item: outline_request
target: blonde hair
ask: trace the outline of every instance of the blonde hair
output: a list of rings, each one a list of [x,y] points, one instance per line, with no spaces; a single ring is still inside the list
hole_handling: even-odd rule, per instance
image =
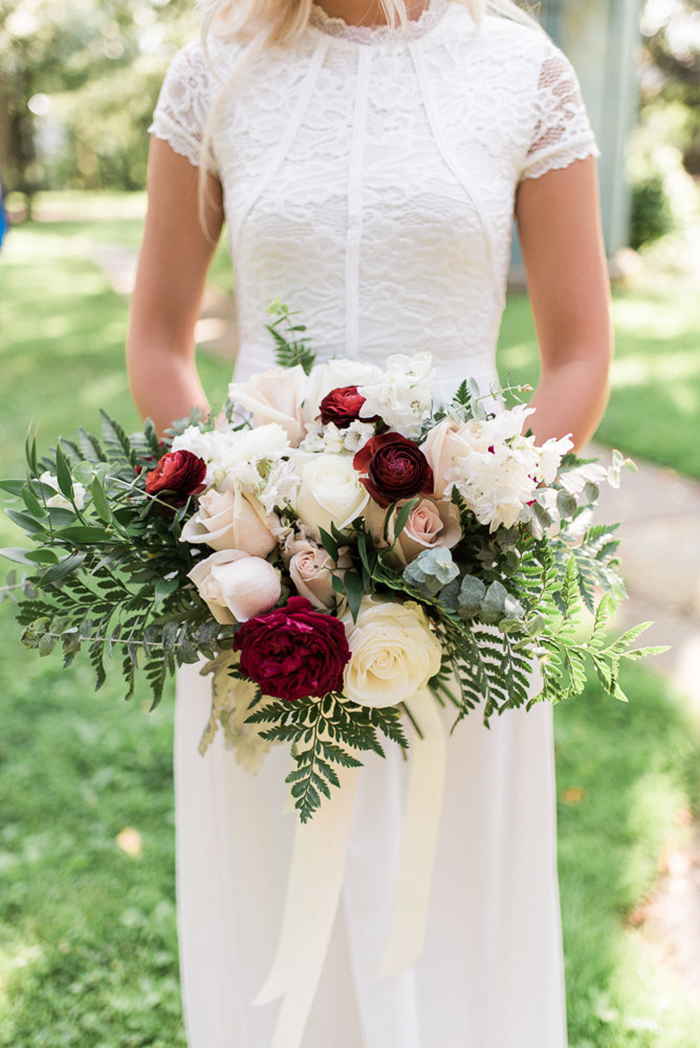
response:
[[[253,48],[258,55],[265,46],[292,44],[304,31],[310,19],[313,0],[199,0],[198,5],[202,14],[202,32],[204,41],[215,27],[217,35],[225,39],[238,39],[258,46]],[[477,22],[487,13],[493,13],[532,25],[537,24],[532,17],[510,0],[451,0],[468,9]],[[388,24],[400,30],[406,26],[408,18],[405,0],[379,0]]]

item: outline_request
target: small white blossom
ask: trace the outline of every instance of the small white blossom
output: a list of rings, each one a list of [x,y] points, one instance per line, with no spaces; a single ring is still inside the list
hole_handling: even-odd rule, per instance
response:
[[[385,373],[377,383],[358,386],[358,392],[366,398],[362,410],[362,417],[366,419],[378,414],[391,430],[409,438],[415,438],[420,435],[423,422],[430,417],[432,410],[432,387],[434,376],[430,354],[422,353],[411,357],[401,354],[392,355],[387,360]]]
[[[45,503],[49,507],[73,509],[73,504],[60,491],[57,477],[46,470],[39,478],[40,482],[54,489],[57,494],[48,498]],[[84,506],[86,494],[86,490],[83,484],[74,481],[72,488],[73,498],[76,508],[81,511]]]
[[[352,422],[344,431],[343,445],[346,450],[354,454],[358,452],[375,434],[375,425],[358,419]]]
[[[301,479],[300,474],[291,462],[287,460],[281,460],[272,469],[259,495],[260,501],[268,514],[272,513],[276,508],[281,510],[294,504]]]

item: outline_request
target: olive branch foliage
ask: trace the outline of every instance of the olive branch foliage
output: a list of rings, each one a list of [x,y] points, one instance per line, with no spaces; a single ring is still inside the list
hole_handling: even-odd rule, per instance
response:
[[[0,598],[14,600],[23,643],[43,657],[60,648],[65,667],[82,651],[90,661],[98,690],[107,678],[107,659],[118,662],[129,698],[133,695],[137,673],[143,674],[157,706],[167,679],[179,666],[230,651],[236,627],[216,623],[187,575],[203,552],[180,540],[183,523],[195,509],[191,499],[180,505],[146,492],[146,475],[169,448],[172,435],[200,419],[181,419],[162,441],[148,419],[141,433],[129,434],[103,411],[101,439],[81,428],[74,440],[62,439],[42,457],[31,430],[25,444],[26,478],[0,481],[0,488],[13,498],[6,514],[26,533],[32,548],[6,547],[0,554],[19,565],[8,574]],[[589,662],[606,692],[624,700],[619,678],[621,664],[664,649],[633,647],[648,622],[609,642],[606,629],[624,589],[617,573],[617,526],[589,524],[584,507],[561,491],[563,528],[554,538],[538,538],[524,524],[490,535],[454,491],[452,499],[459,511],[463,535],[452,554],[461,576],[476,580],[477,598],[463,601],[452,584],[430,593],[399,572],[391,555],[418,499],[388,508],[383,547],[379,548],[360,517],[347,529],[320,530],[321,541],[333,564],[349,554],[353,566],[331,576],[339,608],[346,606],[355,621],[364,596],[414,601],[423,609],[444,652],[440,670],[429,684],[437,700],[452,711],[454,726],[478,706],[487,725],[493,715],[541,701],[558,702],[582,692]],[[262,695],[258,687],[246,718],[265,741],[290,744],[295,765],[287,780],[301,820],[306,822],[340,783],[339,770],[359,768],[364,752],[384,756],[380,735],[405,750],[410,746],[402,714],[421,735],[406,706],[377,709],[360,706],[339,693],[287,701]],[[270,308],[276,319],[269,325],[280,366],[302,366],[308,374],[315,360],[304,326],[278,301]],[[486,418],[485,400],[474,382],[464,381],[449,406],[434,418]],[[539,665],[541,685],[533,695],[532,664]],[[533,507],[542,530],[549,524],[545,510]],[[232,655],[229,675],[242,677]],[[574,468],[578,461],[571,457],[561,467]],[[589,490],[585,497],[593,503],[598,492]]]

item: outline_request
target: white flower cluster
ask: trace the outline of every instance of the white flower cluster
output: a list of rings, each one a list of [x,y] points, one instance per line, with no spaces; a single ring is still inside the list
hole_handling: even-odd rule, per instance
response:
[[[430,353],[422,353],[409,357],[403,354],[390,355],[387,359],[385,372],[377,382],[358,386],[358,392],[367,399],[361,413],[365,419],[378,414],[391,430],[413,440],[420,436],[423,423],[430,418],[432,411],[432,386],[435,377]]]
[[[523,437],[522,430],[526,419],[534,410],[521,405],[481,421],[475,420],[460,424],[448,419],[432,429],[423,445],[438,481],[441,495],[449,499],[454,487],[481,523],[488,526],[491,532],[502,526],[512,528],[518,521],[527,522],[531,519],[530,505],[536,501],[541,505],[542,490],[554,482],[563,457],[573,446],[568,436],[559,440],[551,439],[539,448],[533,436]],[[556,491],[552,506],[547,509],[556,510]]]

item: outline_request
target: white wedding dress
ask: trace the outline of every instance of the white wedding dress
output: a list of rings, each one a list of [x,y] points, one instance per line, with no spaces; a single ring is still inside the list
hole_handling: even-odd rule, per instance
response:
[[[277,295],[305,321],[321,358],[341,355],[380,363],[390,352],[432,352],[442,393],[447,394],[468,374],[485,385],[495,378],[494,356],[509,263],[515,192],[521,178],[536,178],[597,152],[572,69],[544,34],[495,16],[476,25],[464,8],[447,0],[435,0],[397,43],[384,29],[350,27],[315,8],[311,24],[297,45],[265,56],[223,98],[215,111],[212,160],[222,181],[236,281],[239,379],[273,364],[273,344],[265,328],[267,306]],[[415,967],[391,979],[375,980],[389,920],[399,845],[406,766],[398,749],[390,748],[385,761],[370,755],[360,773],[340,911],[304,1040],[303,1048],[565,1048],[566,1032],[557,873],[551,709],[541,706],[528,713],[509,711],[486,731],[476,711],[449,738],[448,771],[424,952]],[[179,674],[175,754],[179,932],[185,1013],[190,1048],[271,1048],[278,1005],[252,1006],[272,962],[283,909],[295,815],[286,809],[284,778],[291,760],[282,746],[270,751],[257,778],[242,769],[220,735],[203,759],[196,748],[209,711],[210,683],[189,666]],[[198,165],[206,116],[239,52],[233,43],[211,42],[208,63],[198,43],[178,54],[165,81],[151,130]]]

